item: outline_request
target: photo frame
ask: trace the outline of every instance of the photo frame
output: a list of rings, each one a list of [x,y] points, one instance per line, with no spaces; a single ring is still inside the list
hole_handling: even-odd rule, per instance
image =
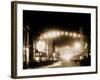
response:
[[[97,73],[97,6],[76,5],[66,4],[43,3],[32,2],[14,1],[13,1],[11,4],[11,77],[14,78],[21,78],[38,77],[57,76],[86,74],[90,74]]]

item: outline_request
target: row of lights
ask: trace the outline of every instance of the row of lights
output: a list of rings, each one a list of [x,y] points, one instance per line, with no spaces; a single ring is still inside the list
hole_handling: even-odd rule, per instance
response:
[[[74,32],[70,32],[58,31],[51,31],[49,32],[48,32],[40,36],[40,39],[42,39],[55,38],[61,36],[69,36],[74,38],[78,38],[82,37],[82,35]]]

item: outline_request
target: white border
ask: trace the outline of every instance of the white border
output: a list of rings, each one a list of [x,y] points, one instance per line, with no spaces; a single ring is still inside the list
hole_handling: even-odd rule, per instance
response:
[[[96,19],[96,9],[91,8],[87,8],[71,7],[67,7],[57,6],[53,6],[47,5],[49,6],[43,5],[35,5],[31,4],[33,5],[29,4],[30,5],[26,4],[18,4],[17,7],[17,76],[28,76],[43,75],[56,74],[71,73],[89,72],[93,72],[94,71],[95,73],[96,69],[96,62],[95,64],[96,60],[96,35],[95,37],[96,33],[96,21],[95,23]],[[82,13],[90,13],[91,15],[91,66],[87,67],[76,67],[58,68],[60,69],[56,68],[40,69],[23,70],[23,63],[22,59],[23,61],[22,57],[23,58],[22,56],[23,52],[22,54],[23,50],[22,52],[23,46],[23,10],[32,10],[43,11],[47,11],[62,12],[67,12]]]

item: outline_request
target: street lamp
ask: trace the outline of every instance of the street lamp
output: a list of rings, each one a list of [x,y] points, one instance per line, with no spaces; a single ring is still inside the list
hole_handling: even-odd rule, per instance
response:
[[[70,31],[69,36],[72,37],[73,35],[72,31],[71,33]]]
[[[79,34],[76,36],[79,38],[82,36]]]
[[[68,36],[68,32],[65,32],[65,36]]]
[[[77,36],[77,34],[75,33],[73,33],[73,37],[76,38]]]
[[[64,35],[64,33],[65,32],[61,31],[61,35]]]

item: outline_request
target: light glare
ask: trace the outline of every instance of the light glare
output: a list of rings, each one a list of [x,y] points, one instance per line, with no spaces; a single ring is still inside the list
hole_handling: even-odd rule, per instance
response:
[[[65,32],[65,35],[68,36],[68,32]]]
[[[61,32],[61,35],[64,35],[64,32]]]
[[[39,57],[35,57],[36,61],[40,62],[39,61]]]
[[[78,38],[82,37],[80,36],[82,35],[78,34]]]
[[[81,47],[81,43],[80,42],[76,42],[75,44],[74,42],[74,50],[80,51]]]
[[[46,48],[46,44],[45,41],[38,41],[36,44],[36,49],[41,52],[44,52]]]
[[[69,35],[70,36],[72,36],[74,34],[70,32]]]
[[[73,37],[76,38],[77,36],[77,34],[75,33],[73,33]]]

